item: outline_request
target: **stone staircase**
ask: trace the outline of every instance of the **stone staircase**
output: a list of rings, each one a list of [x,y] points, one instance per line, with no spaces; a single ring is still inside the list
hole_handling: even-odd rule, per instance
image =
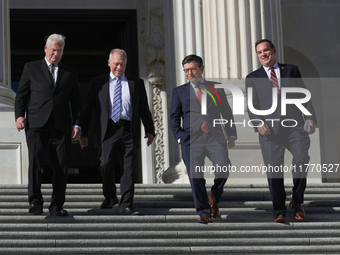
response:
[[[117,205],[111,210],[98,210],[103,198],[100,184],[68,184],[66,203],[64,207],[71,214],[66,218],[49,216],[47,208],[51,191],[51,185],[45,184],[43,188],[45,203],[44,214],[36,216],[28,214],[27,185],[0,185],[0,254],[180,254],[340,254],[340,184],[309,184],[305,193],[305,208],[307,220],[303,222],[296,221],[293,217],[292,210],[288,209],[287,224],[273,223],[270,197],[267,184],[227,184],[220,205],[220,216],[210,224],[199,224],[195,222],[198,217],[195,211],[189,185],[166,184],[162,185],[150,185],[136,184],[135,207],[143,212],[145,216],[121,216],[118,212]],[[291,196],[291,186],[287,185],[287,207]]]

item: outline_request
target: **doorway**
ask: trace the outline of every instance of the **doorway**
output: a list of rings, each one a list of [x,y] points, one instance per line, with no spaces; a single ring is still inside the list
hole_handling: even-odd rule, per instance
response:
[[[18,86],[24,63],[44,58],[44,48],[47,37],[54,33],[63,34],[66,38],[64,53],[62,62],[77,70],[83,104],[84,106],[91,78],[108,73],[109,69],[107,63],[110,50],[114,48],[120,48],[126,50],[128,58],[126,73],[137,76],[139,75],[138,60],[137,15],[136,10],[90,10],[24,9],[12,9],[10,13],[11,47],[11,70],[12,88],[15,92]],[[101,177],[98,171],[99,161],[97,157],[98,151],[94,144],[93,131],[93,125],[89,133],[89,147],[81,151],[78,141],[72,143],[70,169],[68,183],[101,183]],[[44,167],[43,183],[50,183],[52,178],[52,170],[49,165],[49,156],[46,152]],[[142,171],[138,168],[137,180],[141,181]],[[120,171],[117,167],[115,174],[119,183]],[[141,167],[139,154],[139,165]]]

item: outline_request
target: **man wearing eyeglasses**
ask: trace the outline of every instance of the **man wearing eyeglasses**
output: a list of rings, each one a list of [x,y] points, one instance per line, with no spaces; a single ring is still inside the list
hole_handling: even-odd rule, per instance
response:
[[[236,128],[234,125],[218,126],[214,127],[214,119],[221,119],[221,116],[230,123],[234,122],[232,112],[223,89],[214,89],[214,84],[203,79],[203,75],[204,67],[202,58],[196,55],[188,55],[183,59],[182,64],[185,75],[189,82],[174,89],[173,92],[170,110],[170,127],[176,140],[181,144],[182,157],[186,166],[192,190],[195,207],[197,212],[200,217],[196,222],[205,224],[213,222],[211,217],[217,217],[219,213],[218,203],[223,192],[223,188],[229,175],[228,171],[224,172],[215,171],[215,176],[214,183],[209,194],[206,193],[204,174],[204,160],[206,156],[211,160],[215,169],[227,169],[230,163],[227,146],[231,148],[235,146],[236,134]],[[218,104],[215,104],[214,100],[210,95],[214,96],[218,98]],[[202,107],[206,108],[206,114],[202,114]],[[227,133],[228,141],[226,140],[225,133]]]

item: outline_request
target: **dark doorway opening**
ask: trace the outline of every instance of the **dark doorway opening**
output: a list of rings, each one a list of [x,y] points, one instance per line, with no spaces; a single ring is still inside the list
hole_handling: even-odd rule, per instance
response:
[[[114,48],[122,48],[127,52],[128,58],[126,73],[138,76],[138,49],[137,26],[137,15],[136,10],[54,10],[42,9],[36,10],[12,9],[10,13],[11,37],[11,69],[12,87],[15,92],[18,86],[24,63],[44,58],[44,48],[46,39],[50,34],[59,33],[67,37],[62,62],[77,70],[81,91],[82,100],[84,106],[91,78],[108,73],[109,69],[107,63],[110,50]],[[93,136],[93,125],[89,134],[89,147],[81,151],[78,141],[72,143],[70,170],[68,183],[101,183],[101,177],[98,169],[99,163],[98,156],[98,148],[95,148]],[[43,182],[50,183],[52,178],[52,170],[49,165],[49,156],[46,152],[44,167]],[[118,166],[115,174],[119,183],[120,170]],[[139,169],[137,179],[141,179],[141,169]]]

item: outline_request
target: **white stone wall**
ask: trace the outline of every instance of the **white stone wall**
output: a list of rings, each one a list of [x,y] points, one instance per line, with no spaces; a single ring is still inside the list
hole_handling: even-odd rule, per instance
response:
[[[308,79],[307,86],[311,92],[318,119],[318,127],[320,134],[320,139],[321,163],[330,164],[340,163],[340,141],[339,137],[340,131],[340,105],[339,101],[340,89],[339,83],[340,79],[340,1],[324,0],[325,1],[313,0],[301,0],[297,1],[289,0],[281,0],[282,4],[282,14],[284,53],[285,61],[299,66],[303,77],[314,78],[312,81]],[[340,170],[336,173],[323,173],[324,181],[333,182],[338,182],[340,179]]]

